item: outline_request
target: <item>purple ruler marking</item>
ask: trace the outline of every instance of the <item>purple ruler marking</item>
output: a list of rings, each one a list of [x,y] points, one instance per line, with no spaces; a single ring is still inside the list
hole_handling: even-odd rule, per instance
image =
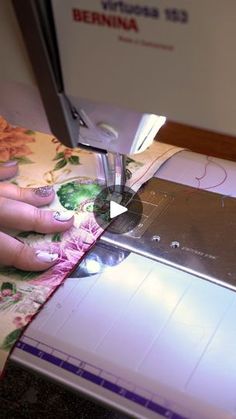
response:
[[[135,403],[144,407],[153,412],[157,413],[162,416],[167,418],[174,419],[186,419],[185,417],[169,409],[168,409],[161,405],[135,393],[110,381],[105,379],[100,376],[87,371],[83,367],[79,367],[71,363],[49,353],[41,349],[39,349],[31,345],[20,340],[17,344],[16,347],[30,354],[50,363],[71,373],[79,376],[84,379],[102,387],[110,391]],[[86,366],[86,363],[83,365]]]

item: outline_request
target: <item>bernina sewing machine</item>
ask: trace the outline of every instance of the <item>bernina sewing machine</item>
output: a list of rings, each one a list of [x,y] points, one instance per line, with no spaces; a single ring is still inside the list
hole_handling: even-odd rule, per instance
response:
[[[225,189],[219,189],[217,194],[200,191],[196,195],[192,187],[191,172],[202,167],[203,157],[184,151],[171,159],[145,187],[146,207],[150,204],[146,192],[156,196],[154,217],[133,234],[124,235],[106,232],[77,270],[56,293],[29,327],[12,354],[12,359],[78,391],[82,392],[138,418],[236,418],[236,366],[235,349],[236,283],[235,254],[236,223],[235,184],[236,166],[228,162],[229,178]],[[107,185],[123,185],[125,181],[125,155],[142,151],[151,143],[166,117],[176,121],[234,135],[236,131],[235,106],[236,91],[235,22],[236,5],[230,0],[223,2],[210,0],[203,2],[152,0],[145,2],[139,0],[117,1],[53,0],[49,1],[18,0],[1,2],[0,44],[1,50],[0,112],[11,122],[45,132],[52,131],[65,145],[88,147],[99,154]]]

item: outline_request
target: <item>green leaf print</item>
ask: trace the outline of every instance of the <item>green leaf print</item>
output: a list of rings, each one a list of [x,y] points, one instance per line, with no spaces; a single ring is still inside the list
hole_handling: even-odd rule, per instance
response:
[[[6,276],[23,281],[27,281],[31,280],[35,278],[39,275],[39,272],[33,272],[20,270],[16,268],[12,267],[0,267],[0,275]]]
[[[16,291],[16,287],[14,283],[8,282],[3,282],[1,286],[1,292],[5,290],[9,290],[13,292],[11,293],[15,293]]]
[[[23,156],[21,157],[16,157],[15,160],[16,160],[20,163],[18,164],[31,164],[34,162],[27,157]]]
[[[25,133],[25,134],[30,135],[35,135],[35,131],[30,130],[26,130]]]
[[[65,167],[67,163],[66,159],[62,158],[64,159],[59,160],[56,164],[53,170],[54,171],[58,170],[64,167],[64,165]]]
[[[21,232],[16,236],[22,238],[27,238],[31,235],[37,236],[37,235],[41,237],[46,235],[44,234],[46,233],[38,233],[37,231],[37,233],[33,231],[23,231],[25,232]]]
[[[78,165],[80,164],[79,157],[74,155],[70,156],[72,157],[69,157],[68,161],[73,165]]]
[[[14,330],[6,336],[1,346],[1,349],[7,351],[11,350],[12,346],[13,346],[20,336],[22,332],[23,329],[21,328]]]
[[[79,206],[82,203],[89,199],[95,199],[102,189],[101,186],[95,183],[83,184],[78,182],[74,181],[68,183],[61,186],[57,192],[58,197],[60,202],[66,209],[71,210],[76,210]]]
[[[55,233],[52,237],[52,242],[61,242],[61,234],[59,233]]]
[[[53,161],[59,160],[63,158],[64,160],[64,152],[60,152],[58,153],[57,153],[55,157],[54,156]]]

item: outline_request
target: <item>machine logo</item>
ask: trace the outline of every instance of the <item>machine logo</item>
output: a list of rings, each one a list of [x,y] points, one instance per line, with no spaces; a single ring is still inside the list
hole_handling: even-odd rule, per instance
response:
[[[116,15],[109,15],[104,13],[94,12],[86,10],[82,10],[75,8],[71,10],[73,15],[73,20],[77,22],[81,22],[89,24],[93,24],[101,26],[105,26],[109,28],[118,29],[122,29],[127,31],[131,31],[138,32],[139,30],[138,25],[136,19],[123,17]]]
[[[133,4],[123,1],[105,0],[101,0],[102,13],[99,11],[83,10],[76,8],[72,8],[72,16],[74,21],[79,22],[107,27],[113,29],[119,29],[127,31],[139,32],[140,31],[138,23],[136,18],[163,19],[168,22],[184,24],[189,21],[188,10],[168,7],[161,9],[150,6]],[[125,15],[127,16],[122,16],[121,14]]]
[[[133,15],[146,17],[157,18],[159,17],[159,11],[157,8],[153,7],[131,4],[123,1],[103,0],[101,0],[101,4],[104,10],[129,14],[133,14]]]

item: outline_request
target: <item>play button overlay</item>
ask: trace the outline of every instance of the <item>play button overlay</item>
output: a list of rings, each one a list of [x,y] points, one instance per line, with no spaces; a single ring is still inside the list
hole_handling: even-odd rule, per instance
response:
[[[116,234],[126,234],[135,229],[139,224],[142,216],[143,208],[142,203],[137,193],[135,193],[132,189],[125,187],[121,189],[117,185],[112,187],[104,187],[94,201],[93,210],[96,221],[100,227],[107,230],[109,233]]]
[[[112,219],[128,211],[128,208],[124,207],[124,206],[119,204],[114,201],[111,200],[110,203],[110,218]]]

